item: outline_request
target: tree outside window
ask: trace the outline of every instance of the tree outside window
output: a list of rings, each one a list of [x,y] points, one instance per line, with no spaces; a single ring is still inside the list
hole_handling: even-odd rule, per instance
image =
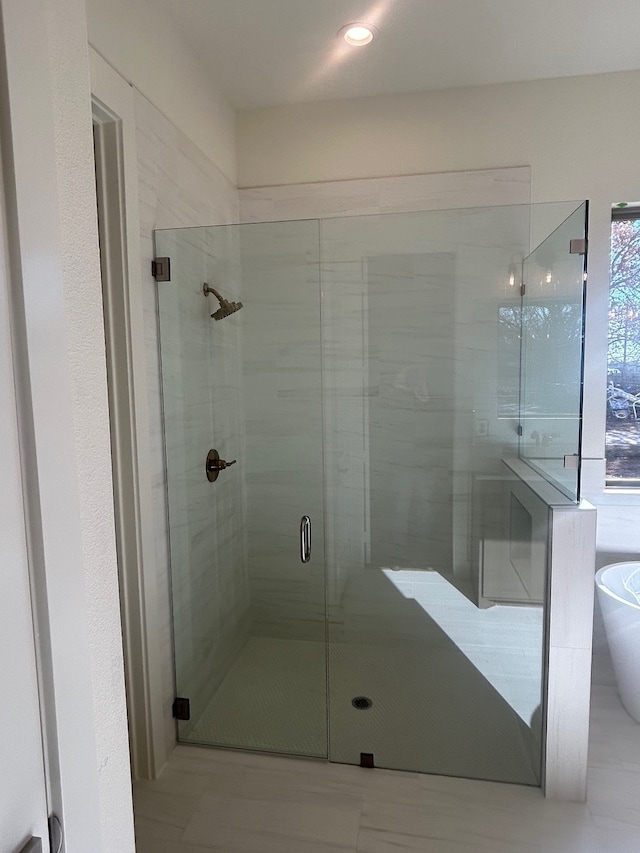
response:
[[[614,210],[611,232],[610,290],[609,321],[606,454],[607,464],[607,480],[610,485],[626,485],[635,480],[640,486],[640,208],[626,208],[622,210]]]

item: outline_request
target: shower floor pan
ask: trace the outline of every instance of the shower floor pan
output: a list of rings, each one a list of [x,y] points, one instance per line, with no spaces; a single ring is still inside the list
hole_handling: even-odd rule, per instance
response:
[[[321,643],[261,637],[250,638],[200,718],[190,728],[184,742],[323,758],[342,763],[360,764],[360,753],[372,753],[377,767],[537,785],[538,781],[531,757],[539,747],[521,716],[484,674],[456,649],[423,649],[405,646],[386,648],[377,645],[331,644],[329,648],[329,714],[326,701],[325,666],[326,646]],[[540,687],[538,682],[519,673],[520,704],[530,705]],[[353,706],[352,700],[360,695],[372,699],[372,705],[363,711]],[[509,683],[508,673],[502,672],[504,684]]]

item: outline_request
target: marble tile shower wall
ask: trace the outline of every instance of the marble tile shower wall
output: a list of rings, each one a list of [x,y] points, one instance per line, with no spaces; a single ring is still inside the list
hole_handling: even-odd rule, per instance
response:
[[[360,272],[353,276],[354,285],[325,292],[323,335],[324,380],[315,371],[321,345],[299,321],[317,310],[300,302],[297,284],[306,281],[306,298],[317,290],[317,234],[309,238],[304,254],[287,261],[273,243],[273,232],[256,237],[257,232],[244,240],[242,272],[234,268],[229,245],[210,248],[213,270],[195,271],[203,276],[218,272],[224,282],[214,280],[228,297],[245,301],[240,327],[244,327],[243,356],[247,376],[243,387],[238,376],[239,407],[211,405],[211,437],[224,446],[223,454],[244,459],[221,485],[228,500],[227,526],[222,534],[234,569],[205,588],[220,603],[219,626],[238,626],[226,636],[240,640],[247,626],[249,591],[244,570],[236,571],[237,561],[247,559],[251,573],[253,633],[318,639],[324,612],[322,536],[316,530],[313,558],[303,577],[298,556],[281,559],[297,542],[297,526],[301,512],[322,519],[321,458],[308,447],[321,447],[322,417],[320,381],[324,382],[324,412],[330,596],[338,602],[352,565],[363,565],[370,542],[365,520],[369,513],[368,421],[362,416],[369,378],[361,369],[369,347]],[[163,634],[163,694],[167,746],[172,747],[175,737],[170,705],[174,696],[166,502],[155,282],[150,275],[154,229],[213,224],[390,211],[529,202],[530,177],[528,168],[340,182],[310,186],[238,191],[186,138],[140,94],[136,93],[141,248],[148,368],[150,442],[157,551],[158,618]],[[202,519],[192,546],[202,572],[212,569],[204,557],[207,529]],[[228,367],[234,317],[214,325],[220,329],[224,364]],[[225,668],[224,655],[200,682],[203,692]],[[187,554],[187,527],[184,519],[176,534],[176,545]],[[222,382],[230,399],[236,400],[235,378],[225,372]],[[301,400],[307,415],[296,423],[294,411]],[[240,512],[245,512],[246,549],[241,537]],[[293,344],[303,339],[306,352],[301,358]],[[194,595],[199,579],[184,580]],[[225,646],[231,656],[237,641],[232,638]],[[284,509],[275,510],[274,487]],[[301,430],[306,433],[304,447],[296,442]],[[337,311],[329,310],[331,298],[340,303]],[[232,484],[246,484],[246,492],[240,493]],[[265,331],[274,317],[276,333]],[[453,485],[464,495],[468,484],[457,485]],[[203,654],[212,663],[211,647]],[[204,627],[195,624],[193,637]],[[293,228],[297,250],[300,236]],[[294,481],[298,496],[291,500]],[[192,467],[183,456],[185,471]]]
[[[150,273],[150,262],[154,255],[153,234],[155,229],[238,222],[238,191],[210,161],[142,95],[135,93],[137,133],[141,252],[150,432],[150,454],[148,462],[152,468],[153,504],[156,549],[157,617],[162,633],[163,703],[167,748],[175,743],[175,727],[171,712],[174,688],[165,467],[164,460],[156,283]],[[185,407],[182,421],[191,433],[188,440],[203,446],[194,451],[194,461],[186,459],[186,445],[179,451],[185,475],[176,485],[181,491],[184,516],[173,520],[172,540],[182,555],[194,560],[199,573],[182,583],[193,601],[205,590],[195,612],[191,638],[181,637],[183,661],[188,670],[188,650],[197,637],[205,637],[205,623],[214,624],[217,640],[223,639],[224,654],[218,658],[208,640],[193,657],[205,665],[197,683],[197,691],[206,691],[205,684],[218,678],[246,629],[249,596],[246,584],[245,555],[241,518],[243,496],[239,489],[241,478],[231,469],[229,478],[219,484],[218,525],[210,518],[190,518],[185,476],[201,475],[207,450],[216,443],[221,452],[234,451],[231,439],[243,441],[239,378],[235,373],[235,328],[232,318],[214,325],[219,336],[209,339],[221,359],[214,358],[226,399],[224,406],[211,396],[211,382],[205,371],[183,376],[174,402],[177,406],[202,403],[206,435],[196,436],[193,430],[194,419]],[[223,245],[210,249],[212,268],[202,260],[193,268],[193,279],[188,282],[196,314],[211,307],[198,291],[207,275],[219,273],[231,298],[238,298],[239,284],[229,264],[230,248]],[[206,555],[219,546],[224,556],[214,567]],[[204,341],[200,339],[198,356],[208,360]],[[206,490],[205,481],[198,480],[198,489]]]
[[[386,275],[376,275],[376,261],[386,254],[407,252],[414,265],[416,252],[445,259],[449,247],[456,293],[442,281],[436,312],[405,317],[407,342],[428,328],[434,366],[440,346],[440,366],[447,361],[450,376],[449,423],[442,403],[436,443],[449,442],[448,461],[440,448],[439,464],[445,482],[430,490],[434,509],[453,505],[452,514],[443,526],[436,509],[425,526],[425,500],[405,499],[405,510],[413,504],[415,530],[440,527],[439,561],[468,579],[470,568],[471,491],[474,471],[481,472],[508,449],[513,452],[513,425],[497,419],[498,306],[501,300],[510,299],[507,270],[512,256],[521,257],[528,242],[529,219],[511,211],[494,222],[486,216],[484,228],[476,221],[461,244],[457,234],[452,241],[452,222],[445,216],[436,232],[427,235],[419,228],[412,243],[399,219],[399,234],[392,231],[358,240],[357,220],[331,220],[334,216],[495,205],[526,205],[531,197],[528,168],[449,174],[240,190],[242,221],[276,220],[326,216],[321,225],[322,337],[327,569],[331,639],[375,640],[375,616],[384,606],[383,600],[360,602],[361,620],[345,612],[348,585],[361,588],[360,573],[372,559],[372,539],[383,544],[395,535],[393,518],[400,522],[407,552],[409,512],[388,512],[390,503],[398,507],[393,465],[394,454],[415,454],[415,437],[403,436],[388,419],[397,417],[397,401],[384,400],[378,413],[372,403],[380,404],[380,368],[388,372],[400,354],[389,352],[383,365],[373,329],[369,290],[379,284],[384,305],[373,311],[373,325],[384,329],[385,309],[392,323],[398,318]],[[406,289],[423,271],[414,267],[410,275],[392,283]],[[376,426],[385,451],[372,453],[371,436]],[[424,565],[414,546],[413,554],[403,553],[401,559]],[[477,438],[478,422],[487,421],[486,433]],[[392,341],[402,349],[402,332]],[[411,368],[411,352],[408,361],[397,369]],[[447,330],[443,321],[447,313],[451,321]],[[397,393],[392,381],[387,392]],[[277,596],[277,581],[270,591]],[[401,417],[412,416],[401,409]]]
[[[203,295],[202,282],[213,282],[230,297],[238,293],[236,241],[220,240],[218,230],[198,228],[174,231],[166,248],[163,234],[158,234],[158,249],[172,257],[172,282],[158,285],[162,357],[164,422],[167,469],[175,659],[178,695],[191,698],[192,720],[196,722],[249,635],[249,597],[245,542],[241,388],[241,325],[234,316],[215,322],[210,315],[218,306],[217,300]],[[215,484],[208,481],[203,464],[208,450],[214,446],[226,460],[237,458],[236,465],[221,473]],[[189,725],[181,732],[188,737]]]
[[[369,425],[371,564],[377,567],[435,568],[442,572],[450,571],[452,563],[452,505],[453,437],[451,423],[455,410],[453,374],[454,360],[454,258],[448,253],[423,254],[419,243],[414,253],[371,256],[367,265],[369,300],[369,370],[375,391],[369,398],[368,417]]]
[[[389,566],[424,566],[427,552],[435,564],[448,567],[451,563],[451,430],[441,428],[442,411],[435,411],[425,420],[424,376],[429,370],[429,348],[441,366],[445,361],[451,315],[425,313],[425,296],[419,255],[397,255],[387,250],[393,242],[390,227],[387,244],[375,237],[365,249],[345,221],[323,223],[322,253],[323,315],[323,365],[327,567],[331,642],[364,642],[368,644],[395,642],[398,625],[388,618],[390,600],[396,593],[387,582],[378,583],[372,573]],[[428,277],[446,303],[452,296],[432,266]],[[437,370],[431,389],[443,381],[444,370]],[[433,463],[436,475],[425,476],[428,463]],[[400,632],[406,636],[408,624],[404,619]],[[430,444],[437,448],[429,460]],[[444,478],[445,483],[435,483],[435,476]]]
[[[452,387],[452,374],[447,381],[443,363],[452,371],[452,359],[445,356],[451,345],[452,310],[444,311],[442,303],[451,303],[452,292],[431,259],[428,271],[421,268],[422,255],[394,253],[394,226],[402,234],[403,224],[397,217],[366,236],[372,220],[361,222],[346,220],[322,222],[323,346],[327,555],[330,612],[335,639],[342,629],[341,597],[347,583],[364,567],[424,566],[426,552],[437,566],[451,566],[451,477],[452,463],[451,430],[441,424],[441,400]],[[425,419],[427,381],[431,382],[431,416]],[[426,476],[429,460],[446,482],[437,484],[432,471]],[[433,293],[423,286],[429,280]]]
[[[322,222],[323,356],[327,498],[327,540],[332,636],[374,642],[387,595],[384,585],[369,583],[367,608],[357,604],[365,619],[343,611],[341,597],[349,581],[362,589],[361,567],[433,568],[469,580],[473,477],[498,474],[500,456],[515,453],[515,421],[498,419],[500,305],[513,297],[506,272],[512,255],[525,251],[528,235],[528,213],[513,208],[464,214],[458,212],[350,219],[328,219]],[[477,421],[487,425],[478,437]]]
[[[529,250],[529,210],[525,207],[505,207],[483,212],[467,223],[464,216],[456,223],[458,228],[455,273],[455,356],[454,373],[456,410],[452,425],[454,433],[454,512],[453,573],[465,579],[478,557],[470,552],[472,516],[480,508],[473,505],[474,483],[478,478],[500,476],[502,458],[516,456],[518,451],[517,423],[518,387],[511,381],[518,376],[518,350],[505,354],[503,312],[519,305],[518,288],[510,285],[508,271],[513,259],[520,260]],[[513,415],[505,416],[504,403],[511,399]]]
[[[323,502],[322,387],[321,383],[320,298],[318,275],[318,225],[313,220],[242,227],[241,240],[244,339],[243,356],[247,450],[245,472],[247,487],[247,529],[253,634],[263,636],[325,641],[324,537],[322,532]],[[303,513],[312,519],[312,560],[304,564],[300,562],[299,527]]]
[[[241,222],[260,222],[433,210],[443,210],[504,205],[529,204],[531,199],[531,172],[528,166],[492,169],[324,182],[305,184],[239,189]],[[540,221],[542,237],[553,230],[548,221]]]
[[[326,516],[325,524],[327,586],[331,639],[335,639],[336,629],[342,622],[341,604],[347,584],[355,568],[366,565],[370,545],[367,521],[369,510],[368,422],[365,417],[367,401],[372,391],[366,366],[368,362],[367,298],[361,262],[334,263],[327,241],[326,225],[323,221],[321,234],[323,415],[325,452],[324,479]]]

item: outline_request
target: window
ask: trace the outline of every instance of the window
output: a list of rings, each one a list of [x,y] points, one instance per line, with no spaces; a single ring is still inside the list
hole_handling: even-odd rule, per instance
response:
[[[612,215],[611,238],[609,325],[608,354],[606,451],[606,467],[607,485],[614,486],[640,487],[640,207],[615,208]]]

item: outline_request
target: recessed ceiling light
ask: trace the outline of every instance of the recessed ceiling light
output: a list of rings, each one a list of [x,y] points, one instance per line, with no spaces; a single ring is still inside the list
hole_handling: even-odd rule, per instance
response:
[[[371,43],[374,37],[374,29],[372,25],[359,22],[353,22],[340,29],[340,34],[349,45],[354,46],[364,46]]]

